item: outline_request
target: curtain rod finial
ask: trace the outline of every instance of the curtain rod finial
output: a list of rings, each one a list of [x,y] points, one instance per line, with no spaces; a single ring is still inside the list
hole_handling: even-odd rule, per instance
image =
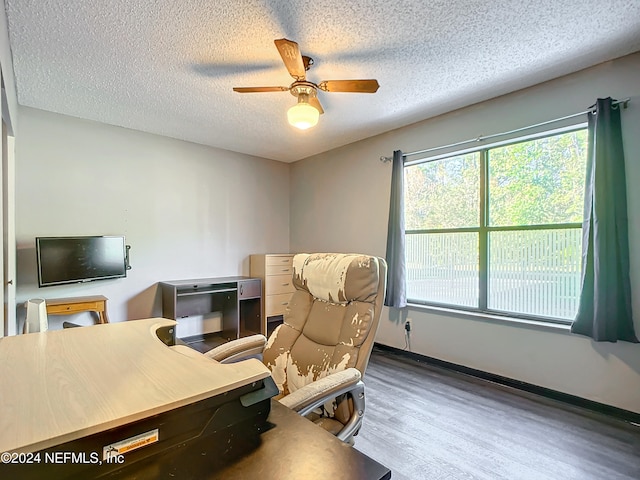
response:
[[[394,159],[391,157],[381,156],[380,159],[381,162],[386,163],[390,162]]]

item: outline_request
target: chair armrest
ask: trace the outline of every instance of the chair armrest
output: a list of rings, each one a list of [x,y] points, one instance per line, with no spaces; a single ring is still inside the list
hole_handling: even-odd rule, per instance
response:
[[[299,389],[280,399],[279,402],[303,416],[305,416],[320,406],[342,394],[347,393],[353,389],[360,380],[361,376],[360,372],[354,368],[349,368],[332,374],[306,385]]]
[[[352,443],[352,439],[360,428],[365,409],[364,383],[360,380],[361,376],[360,372],[354,368],[349,368],[343,371],[337,372],[305,386],[282,398],[278,401],[303,416],[307,415],[320,406],[343,394],[349,394],[353,403],[353,408],[350,418],[344,426],[335,437],[347,443]]]
[[[208,351],[204,355],[221,363],[230,363],[254,356],[262,354],[267,341],[266,336],[258,334],[233,340],[223,344]]]

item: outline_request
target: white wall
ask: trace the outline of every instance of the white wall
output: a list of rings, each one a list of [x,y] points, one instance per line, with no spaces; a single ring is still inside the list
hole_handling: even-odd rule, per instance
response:
[[[51,298],[102,294],[109,298],[108,311],[111,322],[161,315],[161,297],[156,283],[165,280],[249,274],[249,254],[289,250],[289,168],[286,164],[28,108],[20,107],[19,134],[16,139],[16,222],[18,253],[18,303],[33,297]],[[35,257],[35,236],[124,234],[131,247],[131,269],[126,279],[108,280],[75,285],[38,288]],[[92,322],[89,313],[75,322]]]
[[[291,251],[353,251],[385,256],[391,166],[378,161],[380,156],[390,156],[395,149],[410,152],[519,128],[586,110],[598,97],[631,98],[629,108],[622,113],[626,156],[634,320],[637,331],[640,335],[640,188],[640,73],[640,52],[632,55],[568,76],[456,111],[300,161],[291,166]],[[621,342],[596,344],[587,338],[550,328],[506,324],[488,320],[464,318],[410,308],[400,316],[397,310],[385,309],[377,338],[378,343],[405,348],[403,319],[412,318],[411,350],[418,353],[556,390],[640,413],[640,345]]]

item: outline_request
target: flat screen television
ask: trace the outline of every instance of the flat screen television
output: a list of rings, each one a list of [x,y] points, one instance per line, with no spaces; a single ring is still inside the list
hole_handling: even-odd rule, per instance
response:
[[[38,282],[40,287],[126,277],[127,265],[127,249],[124,236],[79,236],[77,237],[36,237],[36,244]]]

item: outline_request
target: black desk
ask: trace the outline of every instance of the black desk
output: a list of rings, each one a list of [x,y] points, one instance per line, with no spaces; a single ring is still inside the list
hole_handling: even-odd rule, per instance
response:
[[[261,332],[261,294],[262,288],[260,279],[240,276],[232,277],[204,278],[159,282],[162,293],[163,317],[176,320],[193,315],[202,315],[214,312],[222,312],[222,329],[221,336],[227,340],[231,340]]]
[[[329,433],[285,407],[273,399],[269,419],[271,426],[252,444],[244,444],[240,439],[221,454],[211,454],[211,439],[204,439],[156,459],[153,462],[117,478],[129,480],[157,479],[206,480],[383,480],[391,478],[390,470],[357,450],[343,443]]]

